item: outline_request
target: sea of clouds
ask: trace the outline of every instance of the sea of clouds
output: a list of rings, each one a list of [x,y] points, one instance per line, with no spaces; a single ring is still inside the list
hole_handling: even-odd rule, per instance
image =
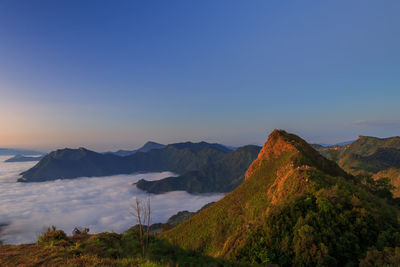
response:
[[[147,180],[156,180],[175,175],[169,172],[128,175],[119,175],[103,177],[83,178],[35,183],[16,183],[20,173],[33,166],[38,162],[27,162],[5,163],[7,156],[0,156],[0,241],[6,244],[14,244],[35,242],[38,236],[49,226],[54,225],[70,235],[74,227],[89,227],[91,233],[107,231],[122,232],[138,222],[131,214],[132,206],[137,196],[144,201],[147,197],[151,197],[152,223],[164,222],[172,215],[182,210],[196,211],[207,203],[218,200],[224,196],[223,194],[205,194],[195,195],[180,191],[171,192],[157,195],[145,193],[132,184],[143,178]]]

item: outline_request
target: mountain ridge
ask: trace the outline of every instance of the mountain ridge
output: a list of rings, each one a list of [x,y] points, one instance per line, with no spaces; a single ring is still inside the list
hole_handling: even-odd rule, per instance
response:
[[[121,149],[117,151],[113,152],[107,152],[103,153],[106,154],[108,153],[120,156],[128,156],[133,154],[137,152],[147,152],[153,149],[160,149],[166,147],[164,146],[166,145],[151,141],[147,141],[143,146],[138,149],[134,150],[125,150]]]
[[[322,147],[315,145],[313,145],[322,155],[329,159],[333,160],[338,163],[338,165],[346,171],[354,175],[363,174],[372,175],[390,168],[400,168],[400,137],[396,136],[384,138],[360,135],[357,140],[350,144],[344,146]]]
[[[71,179],[81,177],[106,176],[120,174],[128,174],[140,172],[152,172],[171,171],[179,174],[186,171],[195,170],[206,163],[214,161],[221,158],[228,151],[224,146],[216,144],[209,144],[204,142],[198,143],[187,143],[181,143],[171,144],[161,149],[154,149],[147,152],[138,152],[128,156],[122,157],[112,154],[102,154],[84,148],[74,149],[67,148],[63,149],[59,149],[48,154],[33,167],[21,174],[20,182],[36,182],[60,179]]]
[[[35,156],[35,157],[19,155],[16,155],[4,161],[5,162],[25,162],[34,161],[38,161],[44,157],[45,156]]]
[[[0,155],[3,156],[14,156],[19,154],[20,155],[28,156],[33,155],[41,155],[46,154],[40,151],[23,149],[4,148],[0,148]]]

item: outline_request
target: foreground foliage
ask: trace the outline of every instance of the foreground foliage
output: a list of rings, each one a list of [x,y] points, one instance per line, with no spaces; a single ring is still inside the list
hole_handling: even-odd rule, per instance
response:
[[[0,246],[0,266],[70,266],[162,266],[238,266],[227,261],[216,259],[174,247],[153,235],[150,236],[149,245],[146,258],[142,258],[142,254],[139,233],[136,227],[132,227],[130,230],[123,234],[109,233],[103,233],[91,235],[87,234],[75,235],[71,237],[67,237],[63,231],[51,228],[39,238],[37,244],[11,245]]]

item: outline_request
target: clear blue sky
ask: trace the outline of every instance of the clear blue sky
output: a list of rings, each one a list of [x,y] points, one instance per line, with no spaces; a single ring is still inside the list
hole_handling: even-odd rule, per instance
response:
[[[138,147],[148,139],[165,143],[188,140],[202,140],[237,145],[249,143],[263,143],[271,129],[282,128],[300,135],[311,142],[332,143],[354,139],[360,134],[386,137],[400,134],[400,1],[347,1],[235,1],[229,0],[191,1],[187,0],[175,1],[37,1],[0,0],[0,146],[25,147],[47,149],[84,146],[97,150]]]

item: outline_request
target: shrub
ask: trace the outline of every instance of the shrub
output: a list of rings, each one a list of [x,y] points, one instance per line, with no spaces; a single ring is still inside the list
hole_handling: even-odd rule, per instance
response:
[[[58,246],[66,246],[71,244],[71,241],[67,236],[64,231],[61,230],[57,230],[55,226],[52,226],[47,228],[47,230],[44,234],[39,237],[37,243],[41,245]]]

